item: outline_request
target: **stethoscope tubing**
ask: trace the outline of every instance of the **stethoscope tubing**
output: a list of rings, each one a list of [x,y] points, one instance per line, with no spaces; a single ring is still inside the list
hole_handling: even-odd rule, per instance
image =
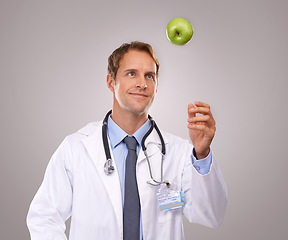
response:
[[[107,175],[113,173],[115,169],[113,165],[112,164],[111,154],[110,153],[108,140],[107,135],[107,124],[108,118],[112,112],[112,110],[110,110],[106,115],[103,121],[102,130],[102,136],[104,149],[105,151],[106,159],[104,167],[104,170]]]
[[[150,176],[153,182],[154,183],[147,181],[148,184],[155,186],[166,183],[165,184],[168,186],[171,184],[167,181],[163,181],[163,167],[164,157],[166,153],[166,149],[164,140],[162,135],[157,125],[150,115],[148,115],[151,125],[149,129],[142,139],[141,146],[147,161]],[[162,154],[161,159],[161,179],[160,181],[156,181],[153,177],[150,163],[147,152],[147,148],[145,145],[145,141],[150,134],[153,130],[154,127],[160,139],[162,148],[161,151]],[[102,136],[104,149],[105,151],[106,159],[105,163],[104,168],[105,173],[108,175],[114,172],[115,169],[113,165],[112,166],[112,161],[110,151],[107,134],[107,126],[108,118],[112,112],[112,110],[110,110],[106,115],[103,121],[102,130]]]

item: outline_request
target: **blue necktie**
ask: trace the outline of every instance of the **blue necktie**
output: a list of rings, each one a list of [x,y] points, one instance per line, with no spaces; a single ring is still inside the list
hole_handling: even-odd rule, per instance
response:
[[[136,172],[137,152],[136,154],[137,140],[133,137],[128,137],[128,136],[123,139],[126,144],[128,149],[128,154],[126,160],[125,184],[124,208],[123,211],[123,240],[139,240],[140,236],[139,234],[140,228],[140,203],[137,183],[136,176]]]

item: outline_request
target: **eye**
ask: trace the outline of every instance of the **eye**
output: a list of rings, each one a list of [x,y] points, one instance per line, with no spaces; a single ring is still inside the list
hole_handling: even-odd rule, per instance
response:
[[[129,72],[128,74],[129,76],[134,77],[135,75],[135,73],[133,72]]]
[[[154,78],[155,77],[151,74],[147,74],[146,77],[149,79],[153,80]]]

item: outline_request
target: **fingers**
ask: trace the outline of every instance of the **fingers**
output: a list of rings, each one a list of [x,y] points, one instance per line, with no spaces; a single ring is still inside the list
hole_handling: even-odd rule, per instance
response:
[[[194,104],[192,104],[192,103],[188,105],[188,114],[189,118],[195,117],[196,115],[195,111],[193,110],[196,108]]]
[[[202,102],[197,101],[192,104],[188,104],[188,123],[189,135],[191,140],[193,144],[198,157],[203,158],[208,155],[211,142],[214,137],[216,130],[215,121],[213,117],[210,109],[210,105]]]
[[[193,103],[195,104],[189,104],[188,107],[188,122],[191,127],[196,124],[199,125],[206,125],[206,126],[214,128],[215,124],[215,121],[212,114],[210,109],[210,105],[202,102],[197,101]],[[202,115],[197,115],[197,114],[201,114]]]
[[[210,118],[209,115],[200,115],[200,116],[189,118],[188,121],[190,123],[202,122],[206,122],[209,121]]]
[[[187,127],[190,129],[193,129],[203,131],[208,131],[209,129],[215,131],[216,131],[216,125],[214,120],[210,120],[210,117],[207,121],[206,118],[198,119],[194,118],[192,119],[188,119],[188,123]]]
[[[198,101],[195,101],[194,104],[198,107],[205,107],[210,109],[210,105],[206,103]]]
[[[206,134],[205,135],[209,136],[213,136],[215,134],[216,128],[217,127],[209,127],[205,125],[201,124],[188,124],[187,128],[188,126],[188,130],[189,129],[197,130],[202,132]]]
[[[189,114],[197,116],[196,115],[196,113],[203,114],[207,114],[212,115],[210,109],[210,105],[202,102],[197,101],[195,102],[193,103],[195,104],[189,104],[188,107],[188,116]]]

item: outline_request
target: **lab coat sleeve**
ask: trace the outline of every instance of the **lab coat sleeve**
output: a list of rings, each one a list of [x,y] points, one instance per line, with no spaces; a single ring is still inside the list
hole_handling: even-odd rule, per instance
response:
[[[72,181],[71,168],[68,161],[71,159],[71,151],[67,139],[65,139],[53,155],[47,167],[43,181],[40,187],[31,203],[27,217],[27,225],[29,229],[32,240],[50,240],[54,239],[61,240],[66,240],[65,229],[66,229],[65,222],[71,215],[72,195]]]
[[[185,206],[183,212],[187,219],[191,222],[201,224],[210,227],[216,227],[220,225],[223,221],[226,209],[227,201],[227,188],[219,167],[217,163],[212,153],[212,162],[209,173],[203,175],[196,171],[192,164],[191,157],[187,156],[187,160],[183,171],[182,180],[182,188],[184,195]]]

